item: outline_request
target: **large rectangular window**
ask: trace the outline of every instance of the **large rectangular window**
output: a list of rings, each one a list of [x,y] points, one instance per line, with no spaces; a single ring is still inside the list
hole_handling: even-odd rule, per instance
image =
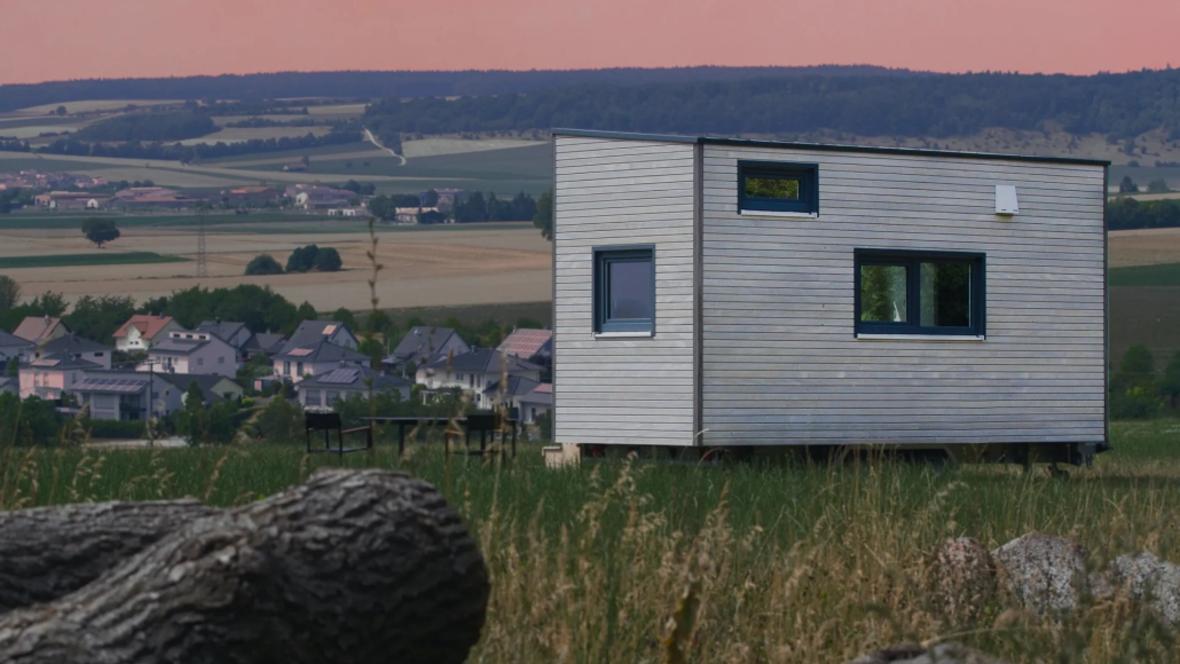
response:
[[[985,330],[985,267],[983,254],[953,253],[934,253],[881,250],[856,250],[855,255],[856,285],[856,334],[904,334],[982,336]]]
[[[601,248],[594,250],[594,332],[599,333],[625,333],[654,334],[655,307],[655,284],[654,251],[652,247]]]
[[[818,214],[819,208],[818,183],[818,166],[814,164],[742,161],[738,163],[739,212],[755,212],[759,211],[807,214]]]

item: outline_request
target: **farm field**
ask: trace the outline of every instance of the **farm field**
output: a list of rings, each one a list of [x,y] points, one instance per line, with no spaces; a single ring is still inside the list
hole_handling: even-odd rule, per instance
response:
[[[1170,517],[1180,508],[1180,423],[1165,421],[1113,424],[1113,451],[1100,456],[1092,469],[1071,468],[1069,478],[1052,478],[1042,467],[1029,474],[1012,467],[959,467],[937,474],[923,467],[875,463],[863,466],[797,466],[741,464],[675,466],[611,462],[553,470],[543,467],[537,446],[525,444],[516,460],[445,459],[438,444],[412,445],[403,460],[387,442],[371,453],[337,459],[305,456],[300,445],[271,443],[169,450],[0,449],[0,510],[85,501],[169,499],[191,496],[219,506],[238,505],[271,495],[301,481],[322,465],[400,469],[434,483],[466,520],[490,568],[492,594],[483,635],[469,662],[661,662],[669,620],[686,591],[701,604],[691,662],[837,663],[890,644],[938,639],[960,640],[1012,662],[1057,661],[1113,662],[1133,651],[1135,662],[1175,662],[1180,646],[1149,612],[1134,604],[1083,600],[1081,610],[1060,620],[1041,620],[1009,610],[997,595],[971,603],[979,613],[947,608],[934,592],[932,554],[948,537],[973,536],[990,549],[1028,532],[1076,536],[1089,549],[1094,566],[1121,554],[1149,551],[1169,560],[1180,560],[1180,522]]]
[[[210,224],[207,234],[208,278],[196,280],[196,262],[105,266],[100,270],[83,265],[2,269],[20,283],[28,299],[47,291],[62,293],[69,301],[84,295],[127,294],[140,301],[198,285],[211,288],[248,283],[268,286],[296,303],[307,301],[323,312],[342,307],[358,310],[370,308],[367,223],[335,220],[288,223],[243,222],[252,227],[229,230]],[[379,232],[378,259],[384,266],[377,287],[381,308],[455,306],[548,301],[552,290],[551,247],[530,224],[489,225],[392,230]],[[104,250],[96,250],[78,230],[77,222],[70,227],[50,230],[41,228],[5,229],[0,225],[0,260],[29,260],[25,257],[92,255],[114,251],[151,252],[194,260],[197,240],[192,228],[121,225],[122,237]],[[293,249],[309,244],[338,248],[346,268],[339,272],[245,277],[245,265],[258,254],[270,253],[283,265]]]

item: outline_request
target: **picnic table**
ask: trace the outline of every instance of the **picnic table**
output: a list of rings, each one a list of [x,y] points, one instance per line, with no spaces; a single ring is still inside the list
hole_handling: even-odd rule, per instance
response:
[[[478,432],[480,436],[480,446],[478,451],[464,450],[468,454],[483,455],[486,451],[487,437],[498,431],[505,433],[503,425],[507,425],[511,433],[511,452],[514,459],[516,455],[516,443],[519,420],[512,418],[500,418],[494,414],[475,414],[463,417],[409,416],[375,417],[361,418],[376,424],[380,423],[398,426],[398,446],[399,456],[404,454],[406,431],[423,425],[449,424],[453,422],[464,425],[465,433],[465,446],[469,446],[472,433]],[[457,436],[461,432],[446,431],[443,443],[447,443],[452,435]],[[447,454],[451,448],[446,444]]]

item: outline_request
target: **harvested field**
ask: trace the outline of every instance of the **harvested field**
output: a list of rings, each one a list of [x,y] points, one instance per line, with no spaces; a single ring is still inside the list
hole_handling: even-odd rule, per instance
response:
[[[1114,231],[1109,233],[1109,260],[1111,268],[1180,263],[1180,228],[1169,228],[1165,229],[1143,229]]]
[[[29,268],[4,272],[18,279],[27,298],[48,291],[62,293],[69,301],[83,295],[126,294],[142,300],[198,285],[211,288],[249,283],[269,286],[295,302],[308,301],[322,312],[342,307],[359,310],[369,308],[368,234],[359,232],[319,233],[266,232],[225,232],[213,227],[207,235],[209,279],[196,280],[196,262],[177,264],[112,265],[97,269],[93,267]],[[378,292],[383,308],[423,307],[548,301],[552,295],[551,248],[535,229],[482,227],[381,233],[377,256],[385,267],[379,279]],[[0,258],[93,252],[92,247],[76,229],[27,229],[0,231]],[[283,265],[293,248],[309,244],[337,248],[346,268],[340,272],[243,277],[246,264],[259,253],[270,253]],[[196,258],[196,237],[192,230],[128,227],[116,244],[120,249]]]
[[[257,139],[259,140],[302,137],[309,133],[319,136],[330,132],[332,128],[325,126],[303,127],[291,127],[265,127],[245,128],[223,127],[220,131],[201,137],[179,141],[183,144],[188,145],[223,142],[227,144]]]

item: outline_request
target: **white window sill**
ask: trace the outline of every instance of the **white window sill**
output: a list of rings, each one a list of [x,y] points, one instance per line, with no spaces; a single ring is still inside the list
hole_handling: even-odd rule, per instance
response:
[[[602,332],[600,333],[594,333],[593,336],[596,339],[631,339],[654,338],[654,332]]]
[[[790,218],[807,219],[818,219],[818,213],[791,212],[785,211],[743,210],[739,211],[741,216],[760,217]]]
[[[986,340],[986,335],[933,335],[911,334],[857,334],[855,339],[870,341],[933,341],[956,342],[982,342]]]

